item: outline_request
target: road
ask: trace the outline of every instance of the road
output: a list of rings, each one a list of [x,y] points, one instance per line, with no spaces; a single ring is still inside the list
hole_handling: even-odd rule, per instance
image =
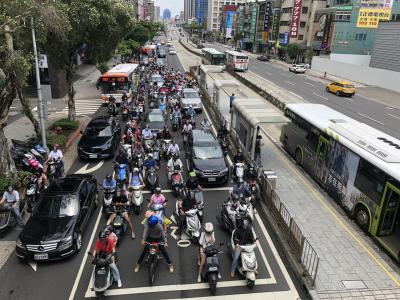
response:
[[[317,79],[301,74],[295,74],[280,66],[275,65],[268,62],[262,62],[250,57],[249,64],[249,71],[254,73],[261,77],[270,81],[278,86],[303,98],[305,102],[324,104],[359,121],[367,124],[390,135],[400,139],[400,129],[399,125],[400,115],[400,110],[357,94],[351,98],[345,97],[339,97],[325,91],[326,85]],[[212,47],[225,52],[226,48],[216,43],[205,43],[205,47]]]
[[[94,297],[94,293],[88,287],[93,266],[91,265],[86,253],[91,250],[98,232],[104,228],[106,221],[99,207],[93,215],[84,234],[82,250],[76,255],[64,261],[37,264],[33,263],[27,264],[19,262],[14,254],[0,271],[0,279],[2,287],[0,291],[0,299],[81,299]],[[123,284],[123,288],[118,289],[115,285],[104,295],[111,299],[131,299],[133,294],[143,299],[191,298],[209,296],[208,286],[204,283],[197,283],[197,247],[190,245],[186,247],[179,247],[174,237],[174,232],[172,228],[168,231],[169,241],[168,249],[175,268],[174,274],[168,274],[166,262],[162,261],[157,271],[155,286],[149,288],[145,265],[139,273],[133,273],[133,267],[142,249],[139,243],[143,215],[138,217],[131,215],[135,226],[138,237],[135,241],[129,238],[129,230],[118,248],[119,258],[118,264]],[[244,281],[238,277],[231,279],[229,275],[231,260],[224,245],[225,254],[220,255],[221,272],[222,278],[219,284],[217,295],[222,296],[245,294],[251,294],[253,299],[264,299],[269,295],[277,299],[297,299],[301,290],[300,285],[292,280],[290,275],[282,260],[276,247],[271,239],[274,235],[266,230],[259,213],[254,228],[259,239],[256,253],[259,265],[259,273],[255,288],[251,291],[244,286]],[[214,188],[210,188],[203,192],[206,206],[204,221],[209,221],[215,224],[215,232],[217,240],[226,244],[231,237],[217,226],[215,217],[223,201],[228,195],[229,186]],[[91,172],[100,182],[113,168],[111,160],[87,163],[76,159],[68,173],[74,173],[82,169],[92,169]],[[167,209],[167,215],[171,215],[176,199],[165,190],[169,188],[166,181],[165,162],[162,162],[159,172],[161,186],[169,202]],[[168,66],[183,69],[178,56],[168,56]],[[105,108],[100,108],[94,115],[106,114]],[[176,140],[181,144],[180,134],[174,133]],[[199,115],[197,118],[198,124],[203,115]],[[186,158],[182,150],[181,159]],[[146,192],[145,199],[150,196]]]

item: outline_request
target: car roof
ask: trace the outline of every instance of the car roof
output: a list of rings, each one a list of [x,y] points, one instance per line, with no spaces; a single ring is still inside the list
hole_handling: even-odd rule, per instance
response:
[[[155,74],[150,77],[163,77],[159,74]]]
[[[148,111],[148,114],[157,114],[162,115],[162,112],[158,109],[152,109]]]
[[[193,88],[185,88],[184,87],[183,92],[196,92],[197,94],[197,90]]]
[[[97,126],[103,126],[110,125],[113,118],[114,117],[108,116],[99,116],[94,118],[89,122],[88,126],[92,126],[90,127]]]
[[[342,84],[352,85],[350,82],[342,80],[336,82]]]
[[[55,193],[60,194],[66,194],[75,193],[78,189],[80,185],[85,178],[84,177],[72,176],[67,176],[65,177],[56,179],[53,183],[50,184],[45,193],[46,194],[51,194]]]
[[[193,145],[194,144],[212,144],[217,143],[215,138],[214,137],[211,133],[205,132],[201,130],[192,130]]]

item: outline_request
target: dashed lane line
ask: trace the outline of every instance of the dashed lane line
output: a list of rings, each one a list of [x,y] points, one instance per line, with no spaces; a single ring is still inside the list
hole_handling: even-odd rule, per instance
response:
[[[377,123],[384,126],[385,124],[375,119],[373,119],[373,118],[363,114],[359,113],[356,113],[361,116]]]

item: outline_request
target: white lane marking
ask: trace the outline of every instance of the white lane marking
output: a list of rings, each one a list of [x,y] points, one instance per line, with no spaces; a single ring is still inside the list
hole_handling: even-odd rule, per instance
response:
[[[386,113],[388,115],[394,118],[399,119],[400,119],[400,117],[398,116],[392,115],[394,114]]]
[[[171,230],[171,231],[170,235],[176,240],[178,240],[178,236],[175,234],[178,229],[178,226],[170,226]]]
[[[307,82],[305,82],[303,83],[314,87],[315,85],[311,83]]]
[[[104,163],[104,160],[101,160],[94,166],[88,169],[89,163],[87,164],[77,171],[76,170],[76,174],[88,174],[93,172],[101,168]]]
[[[295,83],[288,81],[284,81],[287,83],[291,85],[295,85]]]
[[[70,300],[74,300],[77,289],[84,269],[88,256],[88,252],[89,252],[95,236],[102,214],[103,206],[102,208],[102,204],[94,227],[88,244],[78,272],[72,289],[68,299]]]
[[[314,92],[313,91],[313,95],[314,95],[323,99],[327,101],[329,100],[329,99],[325,97]]]
[[[269,72],[265,71],[265,73],[271,75],[272,77],[273,74]]]
[[[341,97],[341,98],[350,102],[354,102],[354,100],[352,98],[348,97]]]
[[[32,269],[36,272],[37,270],[37,262],[33,261],[29,261],[28,263]]]
[[[391,110],[395,109],[392,107],[386,107],[386,109]]]
[[[381,122],[366,115],[359,113],[357,113],[357,114],[366,118],[379,124],[384,126],[384,123]]]
[[[208,283],[196,283],[192,284],[169,285],[157,286],[153,286],[132,288],[118,289],[111,289],[104,292],[104,296],[111,296],[130,295],[146,293],[156,293],[163,292],[192,290],[203,289],[209,289]],[[229,287],[246,286],[247,284],[245,280],[237,280],[233,281],[218,281],[218,288]],[[276,283],[275,279],[270,278],[266,279],[256,279],[256,285],[274,284]],[[85,298],[96,297],[95,292],[88,289],[85,295]]]

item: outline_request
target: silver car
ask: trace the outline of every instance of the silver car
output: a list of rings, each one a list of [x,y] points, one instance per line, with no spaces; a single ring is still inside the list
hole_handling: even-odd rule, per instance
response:
[[[184,88],[182,91],[182,96],[181,100],[182,104],[182,109],[185,110],[190,106],[188,105],[192,105],[196,112],[201,112],[202,110],[202,104],[201,99],[199,94],[196,89],[190,88]]]
[[[158,87],[162,87],[164,85],[164,81],[162,76],[158,74],[154,75],[152,75],[150,81],[153,86],[155,82],[156,83]]]

